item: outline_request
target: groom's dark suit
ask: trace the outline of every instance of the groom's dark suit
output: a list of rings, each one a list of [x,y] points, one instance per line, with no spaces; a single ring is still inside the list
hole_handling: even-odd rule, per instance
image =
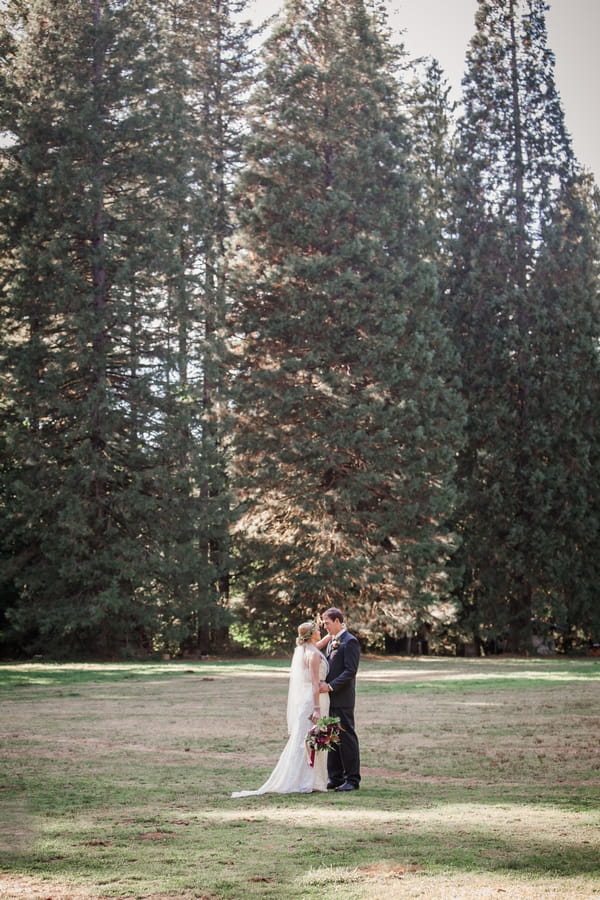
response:
[[[354,716],[356,675],[360,658],[360,646],[355,636],[345,630],[328,643],[326,653],[329,663],[329,670],[326,679],[330,687],[330,716],[339,716],[342,729],[341,741],[337,749],[327,754],[328,771],[329,781],[335,785],[341,785],[344,781],[358,787],[361,778],[360,769],[359,742],[355,731]],[[336,640],[340,641],[339,646],[335,647]]]

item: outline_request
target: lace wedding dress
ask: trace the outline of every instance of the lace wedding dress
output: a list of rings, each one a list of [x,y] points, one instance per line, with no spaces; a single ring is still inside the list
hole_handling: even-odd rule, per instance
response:
[[[234,792],[231,798],[237,798],[269,793],[308,793],[314,791],[327,791],[327,751],[316,752],[313,768],[309,765],[305,743],[305,737],[312,724],[310,717],[313,710],[313,695],[309,664],[311,653],[319,653],[319,679],[324,681],[328,670],[328,662],[317,648],[302,646],[295,649],[291,668],[288,696],[287,719],[289,738],[275,768],[265,783],[258,790]],[[329,695],[323,692],[320,696],[320,716],[327,716],[329,709]]]

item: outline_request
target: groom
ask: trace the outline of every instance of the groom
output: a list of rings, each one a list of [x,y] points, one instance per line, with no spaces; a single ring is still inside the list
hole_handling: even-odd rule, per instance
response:
[[[321,682],[320,687],[321,692],[329,692],[330,698],[329,715],[339,717],[342,730],[340,743],[334,750],[327,754],[328,775],[329,779],[327,787],[338,791],[350,791],[359,789],[361,777],[360,771],[359,743],[355,730],[354,717],[355,695],[355,682],[360,656],[360,648],[357,638],[346,629],[343,613],[338,608],[329,608],[322,616],[323,626],[331,637],[325,652],[329,663],[329,670],[325,682]]]

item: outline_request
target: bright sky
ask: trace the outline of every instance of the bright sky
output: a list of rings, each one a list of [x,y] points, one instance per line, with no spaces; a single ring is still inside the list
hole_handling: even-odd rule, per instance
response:
[[[596,181],[600,183],[600,121],[597,96],[600,77],[600,58],[597,51],[600,38],[600,0],[548,0],[551,9],[547,12],[548,43],[556,58],[555,75],[575,153],[580,163],[595,174]],[[437,58],[453,88],[454,99],[459,100],[461,79],[464,73],[467,46],[474,32],[474,22],[477,0],[388,0],[390,23],[412,56],[429,55]],[[281,9],[284,0],[251,0],[250,13],[257,23]]]

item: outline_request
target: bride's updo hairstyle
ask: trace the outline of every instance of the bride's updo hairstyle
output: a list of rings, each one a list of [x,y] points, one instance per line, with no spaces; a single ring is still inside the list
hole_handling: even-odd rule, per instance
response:
[[[296,643],[299,647],[310,641],[313,634],[318,627],[316,621],[309,621],[301,624],[298,628],[298,635]]]

